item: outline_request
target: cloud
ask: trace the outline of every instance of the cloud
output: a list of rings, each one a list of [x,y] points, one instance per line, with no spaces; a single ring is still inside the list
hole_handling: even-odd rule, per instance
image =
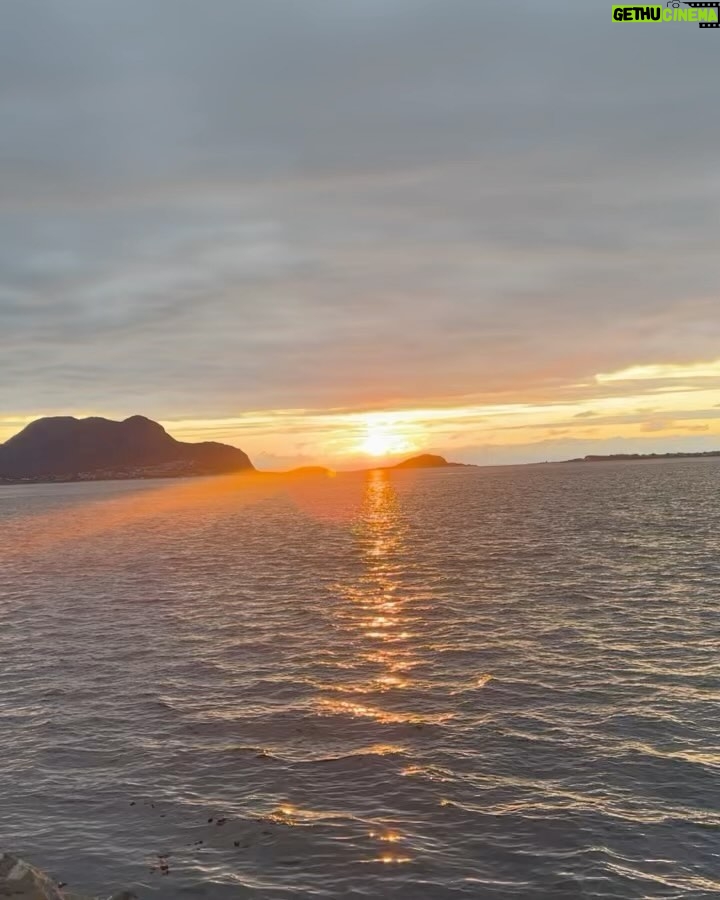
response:
[[[720,129],[697,85],[713,83],[717,50],[696,27],[621,28],[594,5],[522,0],[513,5],[439,0],[304,0],[106,2],[27,0],[6,10],[0,37],[0,117],[0,410],[16,416],[49,411],[143,412],[161,419],[229,418],[245,411],[389,407],[570,401],[624,391],[628,374],[652,390],[651,370],[682,381],[697,380],[696,360],[714,360],[720,332],[717,304],[718,185],[705,174],[714,167]]]
[[[692,379],[720,379],[720,359],[709,362],[700,362],[681,364],[659,364],[635,366],[613,373],[600,373],[596,375],[596,380],[602,384],[614,382],[679,380]]]
[[[653,419],[641,424],[640,430],[645,433],[651,433],[669,431],[676,427],[676,423],[672,420],[664,419]]]
[[[710,427],[708,423],[688,424],[670,419],[660,419],[649,420],[641,424],[640,431],[646,433],[668,432],[675,431],[697,432],[697,433],[710,431]]]

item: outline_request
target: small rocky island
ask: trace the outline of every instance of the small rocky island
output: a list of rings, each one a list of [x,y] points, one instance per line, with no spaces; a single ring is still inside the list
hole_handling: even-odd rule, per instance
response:
[[[443,456],[431,454],[424,454],[408,459],[387,468],[396,469],[405,469],[438,468],[473,467],[466,464],[447,461]]]

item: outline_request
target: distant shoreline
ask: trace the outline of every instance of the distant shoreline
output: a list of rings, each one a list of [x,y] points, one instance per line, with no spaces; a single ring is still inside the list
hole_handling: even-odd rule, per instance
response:
[[[335,470],[320,466],[304,467],[283,471],[249,469],[241,469],[236,471],[212,473],[204,472],[179,472],[165,473],[154,471],[143,472],[138,470],[125,473],[119,471],[114,473],[83,473],[75,475],[58,475],[30,476],[13,478],[0,475],[0,487],[36,484],[64,484],[133,481],[168,480],[183,480],[191,478],[240,478],[244,480],[261,479],[293,480],[327,478],[339,475],[353,475],[364,474],[374,471],[425,471],[452,470],[484,467],[472,464],[450,463],[429,466],[415,465],[416,466],[402,464],[375,466],[361,469]]]
[[[19,478],[9,478],[0,475],[0,487],[11,486],[84,483],[163,480],[185,480],[195,478],[213,478],[272,479],[283,480],[327,478],[343,475],[358,475],[376,471],[400,472],[407,471],[440,471],[468,469],[485,469],[566,465],[611,462],[645,462],[692,459],[720,459],[720,451],[656,454],[618,454],[602,456],[592,456],[563,460],[548,460],[524,463],[505,463],[469,464],[449,463],[444,466],[413,466],[393,465],[373,466],[361,469],[347,469],[335,470],[319,466],[283,471],[261,470],[239,470],[235,472],[215,473],[194,472],[163,474],[157,472],[144,474],[140,472],[93,475],[42,476]]]
[[[720,450],[714,451],[678,452],[639,454],[620,454],[598,455],[588,455],[584,457],[560,461],[562,464],[571,463],[586,463],[616,461],[646,461],[676,459],[711,458],[716,458],[720,457]]]

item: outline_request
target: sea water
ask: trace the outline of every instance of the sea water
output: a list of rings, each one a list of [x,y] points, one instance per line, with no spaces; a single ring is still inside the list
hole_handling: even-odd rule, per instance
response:
[[[305,479],[240,479],[39,485],[0,488],[0,848],[25,856],[77,890],[102,894],[130,886],[143,898],[404,898],[708,898],[720,896],[720,502],[720,461],[692,460],[369,473]]]

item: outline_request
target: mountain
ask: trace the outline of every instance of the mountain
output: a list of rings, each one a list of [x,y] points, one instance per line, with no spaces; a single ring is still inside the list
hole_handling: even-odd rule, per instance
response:
[[[461,463],[448,462],[444,457],[432,454],[423,454],[416,457],[410,458],[387,468],[398,469],[435,468],[452,467],[461,467],[465,465]]]
[[[145,417],[137,415],[120,422],[97,417],[79,419],[72,417],[52,417],[36,420],[0,446],[0,480],[61,480],[219,474],[254,469],[245,452],[234,447],[216,442],[183,443],[170,436],[161,425]]]

